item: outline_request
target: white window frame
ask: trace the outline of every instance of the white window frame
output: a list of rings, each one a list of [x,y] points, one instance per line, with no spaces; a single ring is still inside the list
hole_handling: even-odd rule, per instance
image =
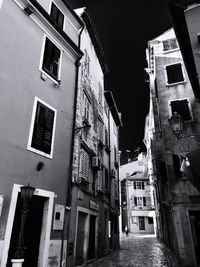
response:
[[[162,41],[163,49],[163,53],[165,54],[178,51],[179,50],[179,46],[178,42],[176,38],[170,38]],[[175,39],[178,47],[173,49],[165,50],[164,51],[164,46],[163,42],[166,41],[170,40],[168,39]]]
[[[48,35],[44,34],[42,44],[41,54],[40,59],[39,67],[39,71],[43,74],[50,80],[57,85],[60,85],[58,81],[62,80],[61,79],[61,69],[62,55],[63,51],[59,44],[54,40],[56,39],[54,39]],[[60,57],[58,67],[58,78],[57,80],[55,79],[44,70],[42,66],[43,66],[43,62],[45,49],[46,39],[48,38],[60,51]]]
[[[49,15],[50,15],[52,7],[52,2],[54,4],[63,15],[64,17],[63,26],[62,30],[65,31],[65,27],[66,21],[65,22],[66,17],[65,14],[61,11],[62,9],[58,6],[57,2],[56,4],[53,0],[51,0],[49,4],[49,10],[48,11]]]
[[[178,101],[187,100],[188,102],[188,106],[191,118],[192,119],[184,122],[190,122],[194,120],[193,116],[192,109],[190,101],[188,97],[185,98],[175,99],[168,100],[169,117],[170,119],[172,115],[171,102]]]
[[[32,115],[30,127],[29,134],[27,149],[28,150],[35,153],[46,157],[51,159],[53,158],[54,142],[55,136],[56,122],[57,114],[57,110],[48,104],[37,97],[35,97],[34,100]],[[33,134],[35,118],[36,114],[37,106],[38,101],[39,102],[44,105],[48,108],[54,111],[54,120],[52,133],[51,150],[51,154],[48,154],[44,152],[34,148],[31,146]]]
[[[164,65],[164,69],[165,77],[166,85],[167,87],[176,85],[181,84],[186,82],[186,78],[183,66],[183,63],[181,62],[175,62],[171,64]],[[181,64],[181,67],[184,80],[179,82],[171,83],[169,85],[168,81],[167,70],[165,69],[169,66],[175,65],[177,64]]]

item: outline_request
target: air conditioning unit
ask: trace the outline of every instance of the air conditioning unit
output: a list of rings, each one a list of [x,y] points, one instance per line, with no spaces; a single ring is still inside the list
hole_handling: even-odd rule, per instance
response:
[[[113,169],[111,169],[111,175],[112,177],[116,177],[116,171]]]
[[[92,167],[95,169],[100,170],[101,166],[101,163],[99,158],[97,157],[92,157]]]

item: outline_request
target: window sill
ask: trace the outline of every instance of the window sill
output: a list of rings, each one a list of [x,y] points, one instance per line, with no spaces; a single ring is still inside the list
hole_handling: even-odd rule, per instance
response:
[[[165,50],[167,51],[163,50],[163,54],[166,54],[179,51],[181,49],[178,48],[174,48],[176,49]]]
[[[186,82],[186,80],[184,80],[179,82],[168,84],[167,82],[166,85],[167,87],[174,86],[181,84],[187,83]]]
[[[52,159],[53,157],[53,155],[52,154],[48,154],[39,150],[36,149],[32,147],[28,146],[27,149],[27,150],[32,152],[36,154],[38,154],[47,158]]]
[[[54,78],[49,74],[47,73],[49,72],[45,72],[42,68],[41,70],[40,68],[41,76],[40,78],[44,81],[46,81],[46,78],[53,82],[55,86],[56,85],[58,88],[61,84],[61,82],[58,78],[58,80]]]

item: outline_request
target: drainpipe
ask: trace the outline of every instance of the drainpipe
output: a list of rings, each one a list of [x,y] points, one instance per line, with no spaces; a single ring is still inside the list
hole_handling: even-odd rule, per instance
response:
[[[72,132],[71,143],[71,147],[70,160],[68,176],[68,183],[65,195],[66,202],[65,205],[65,209],[64,224],[62,234],[61,250],[60,255],[60,267],[63,267],[68,266],[67,263],[68,252],[69,246],[69,236],[70,222],[71,214],[72,188],[72,166],[73,162],[74,146],[75,136],[76,118],[76,114],[77,108],[76,110],[77,102],[78,86],[79,68],[80,64],[79,62],[83,55],[81,55],[75,62],[76,69],[75,86],[74,102],[73,121]],[[67,239],[67,243],[66,260],[66,264],[63,260],[64,241],[65,237],[65,229],[66,227]],[[81,39],[81,35],[83,31],[84,27],[84,25],[83,24],[78,37],[78,46],[80,50]],[[68,216],[68,220],[66,220],[66,216]]]

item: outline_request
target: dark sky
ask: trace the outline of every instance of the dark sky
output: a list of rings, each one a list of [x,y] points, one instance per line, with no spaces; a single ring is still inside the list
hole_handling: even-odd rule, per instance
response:
[[[149,104],[149,90],[144,81],[144,69],[146,66],[146,54],[145,50],[147,46],[147,42],[156,37],[171,27],[171,22],[165,4],[164,0],[125,0],[121,1],[117,0],[67,0],[72,8],[87,7],[96,27],[108,64],[110,72],[105,77],[105,90],[111,90],[117,103],[118,109],[122,114],[123,128],[120,129],[120,149],[122,152],[121,163],[127,162],[127,155],[126,150],[130,150],[129,157],[134,158],[134,149],[141,146],[141,151],[145,150],[143,143],[145,118],[148,112]]]

